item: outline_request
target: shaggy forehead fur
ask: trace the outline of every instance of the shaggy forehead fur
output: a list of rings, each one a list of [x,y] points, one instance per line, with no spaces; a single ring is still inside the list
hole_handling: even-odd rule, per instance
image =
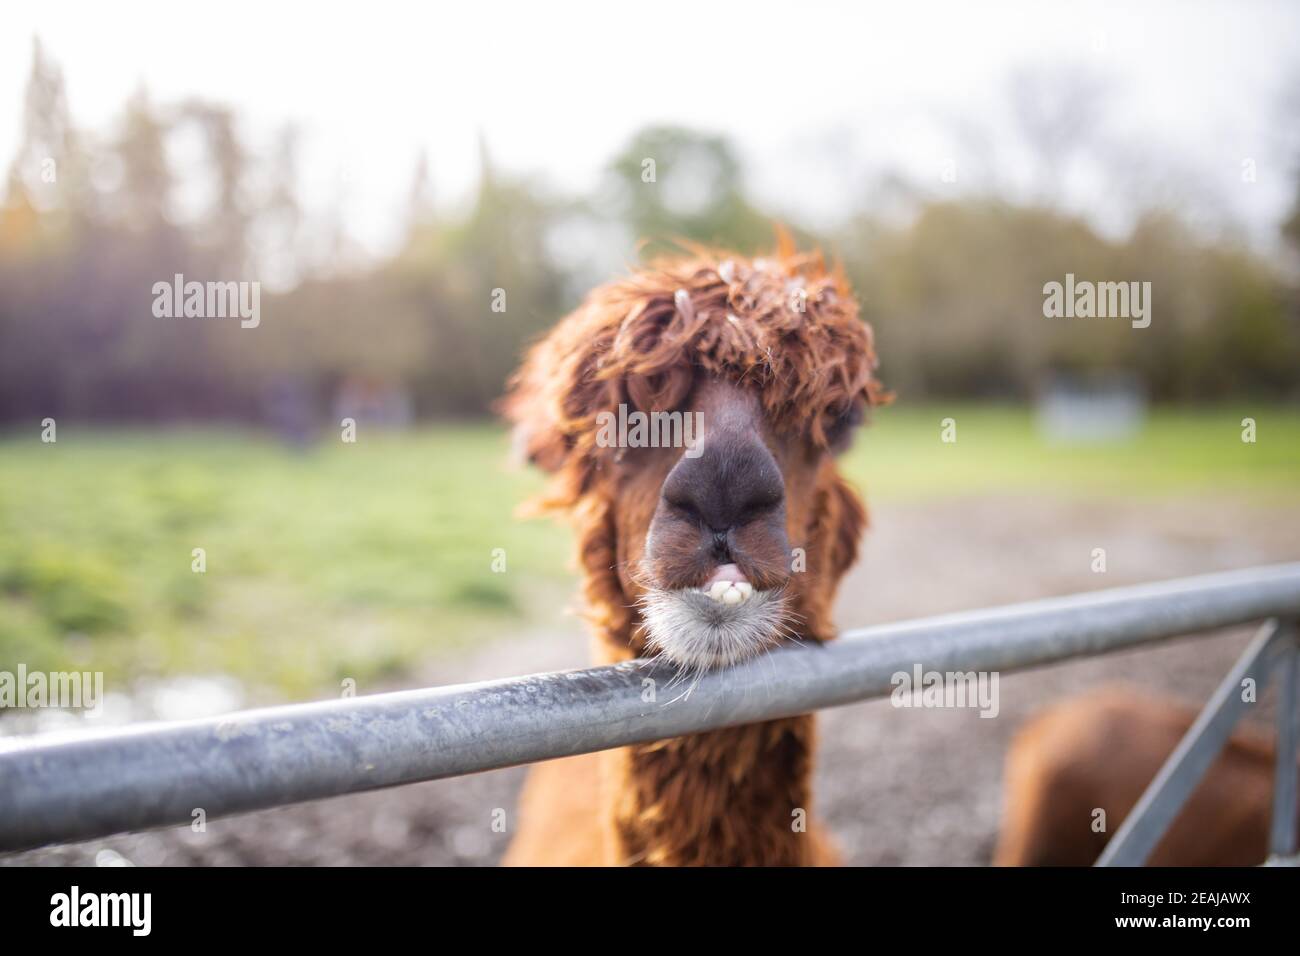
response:
[[[596,415],[624,403],[647,412],[670,410],[684,398],[696,373],[709,373],[754,390],[772,427],[807,432],[815,443],[825,444],[827,423],[858,404],[878,404],[886,395],[874,376],[876,362],[870,328],[859,318],[857,306],[840,270],[828,270],[820,253],[798,254],[786,240],[775,256],[751,260],[697,249],[692,257],[659,261],[594,290],[582,304],[530,350],[502,406],[507,417],[518,424],[517,436],[529,458],[561,478],[547,504],[572,508],[587,491],[604,458],[617,450],[597,446]]]

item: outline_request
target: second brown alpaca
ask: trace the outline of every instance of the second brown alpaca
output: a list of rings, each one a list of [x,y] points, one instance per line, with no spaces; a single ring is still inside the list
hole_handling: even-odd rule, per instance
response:
[[[1144,688],[1120,686],[1102,688],[1064,700],[1036,716],[1016,735],[1007,758],[1004,783],[1005,809],[994,864],[1008,866],[1091,866],[1099,856],[1196,719],[1196,711],[1175,701],[1153,697]],[[1152,852],[1149,866],[1253,866],[1263,863],[1268,853],[1276,748],[1272,734],[1244,725],[1233,734]],[[1100,811],[1104,812],[1104,828],[1098,825]],[[1300,805],[1295,810],[1300,827]]]

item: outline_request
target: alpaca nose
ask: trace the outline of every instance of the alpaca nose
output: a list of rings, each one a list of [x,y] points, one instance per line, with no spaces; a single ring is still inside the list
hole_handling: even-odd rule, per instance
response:
[[[750,522],[774,514],[784,503],[784,481],[776,460],[764,444],[752,435],[717,436],[706,442],[703,454],[696,458],[682,457],[670,472],[663,485],[662,496],[667,505],[683,515],[695,520],[712,533],[710,546],[720,562],[730,560],[729,532]]]

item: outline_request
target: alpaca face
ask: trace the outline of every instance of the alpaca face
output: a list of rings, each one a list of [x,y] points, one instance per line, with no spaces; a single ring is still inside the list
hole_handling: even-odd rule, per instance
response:
[[[699,424],[698,444],[689,450],[643,449],[620,458],[615,498],[622,588],[640,607],[646,650],[662,655],[686,669],[699,670],[738,663],[800,633],[808,612],[807,550],[818,486],[835,473],[829,452],[804,435],[780,430],[765,419],[758,396],[753,391],[714,376],[698,381],[683,405]]]
[[[819,254],[799,255],[786,243],[775,257],[751,260],[710,256],[661,261],[596,290],[530,350],[501,407],[513,424],[518,450],[554,476],[542,506],[568,513],[577,528],[588,618],[616,653],[659,653],[690,669],[724,666],[759,653],[787,635],[821,641],[834,636],[829,613],[837,583],[854,560],[866,517],[860,500],[836,470],[834,457],[869,406],[888,400],[876,378],[872,336],[842,275],[827,269]],[[673,442],[652,421],[649,441],[626,440],[631,415],[682,415]]]

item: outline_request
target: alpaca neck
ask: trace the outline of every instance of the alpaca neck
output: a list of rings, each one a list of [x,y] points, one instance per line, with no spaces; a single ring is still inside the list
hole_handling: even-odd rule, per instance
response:
[[[606,824],[607,863],[642,865],[800,865],[831,862],[834,857],[808,825],[811,800],[811,771],[815,740],[814,716],[802,715],[678,737],[611,751],[602,754],[601,811]],[[633,657],[628,629],[597,629],[595,656],[599,663],[616,663]]]
[[[610,751],[602,755],[602,807],[608,863],[650,865],[800,865],[831,859],[807,824],[811,800],[810,774],[814,744],[814,718],[805,715],[696,734]],[[593,629],[595,662],[610,664],[627,660],[644,652],[633,607],[613,570],[620,560],[613,543],[618,539],[611,508],[604,507],[587,514],[580,545],[587,616]],[[800,607],[805,623],[819,623],[815,607]]]
[[[612,824],[613,863],[650,865],[799,865],[814,862],[814,846],[806,825],[809,811],[813,718],[807,715],[686,736],[611,752],[606,778],[607,818]]]
[[[808,824],[811,807],[811,771],[815,740],[814,716],[802,715],[679,737],[610,751],[602,755],[602,815],[608,827],[605,839],[607,863],[638,865],[801,865],[834,863],[834,853]],[[628,618],[621,627],[596,627],[595,656],[598,663],[614,664],[638,656],[631,637],[636,627]]]

